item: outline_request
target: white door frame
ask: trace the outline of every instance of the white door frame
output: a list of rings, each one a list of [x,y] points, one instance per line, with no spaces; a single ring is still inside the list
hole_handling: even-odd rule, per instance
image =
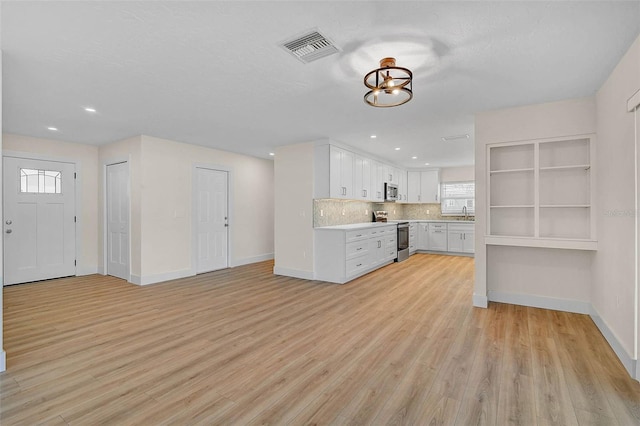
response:
[[[131,249],[132,245],[132,236],[131,229],[132,225],[131,216],[131,156],[126,157],[119,157],[111,158],[102,162],[102,176],[103,206],[102,210],[103,240],[103,265],[101,271],[100,270],[101,275],[108,275],[108,202],[107,179],[107,166],[123,163],[127,164],[129,178],[127,184],[127,188],[129,196],[129,238],[128,236],[129,243],[128,258],[129,270],[127,276],[127,281],[131,283],[131,275],[132,265],[131,263],[132,253]]]
[[[63,157],[59,157],[28,152],[13,151],[7,150],[2,150],[2,158],[7,157],[20,158],[30,160],[50,161],[68,163],[74,164],[76,176],[74,185],[75,199],[73,209],[76,218],[75,227],[75,257],[76,261],[75,270],[75,276],[84,274],[78,272],[82,267],[78,258],[78,253],[82,253],[82,234],[78,231],[83,223],[81,215],[78,212],[78,205],[82,205],[81,193],[82,173],[81,162],[75,159],[71,159]],[[2,191],[2,203],[4,203],[4,191]],[[7,266],[3,264],[2,276],[4,277],[4,268]],[[4,249],[4,236],[2,239],[3,251]],[[94,273],[89,270],[88,273]]]
[[[197,275],[197,209],[196,207],[197,193],[196,177],[197,169],[204,169],[227,172],[227,211],[228,215],[227,242],[227,264],[229,268],[234,266],[231,261],[232,257],[231,255],[233,246],[232,241],[233,228],[234,224],[233,205],[233,177],[232,168],[225,166],[203,163],[194,163],[192,166],[191,191],[191,275]]]

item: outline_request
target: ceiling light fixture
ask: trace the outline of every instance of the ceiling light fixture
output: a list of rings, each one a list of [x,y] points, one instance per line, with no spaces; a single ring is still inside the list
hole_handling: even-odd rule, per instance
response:
[[[86,107],[83,109],[87,112],[93,113],[97,112],[96,109],[90,107]]]
[[[425,163],[426,166],[427,164],[427,166],[431,164],[429,163]]]
[[[400,147],[396,147],[395,150],[395,151],[399,151],[400,149]]]
[[[271,156],[275,156],[275,153],[271,152],[268,154]]]
[[[377,135],[371,135],[370,138],[373,139],[377,138]]]
[[[58,128],[54,127],[47,127],[48,130],[53,131],[58,131]]]
[[[413,96],[412,87],[412,73],[409,69],[396,66],[395,58],[383,58],[380,62],[380,68],[374,70],[366,74],[364,78],[364,84],[369,90],[364,96],[364,101],[368,104],[375,107],[392,107],[401,105],[411,100]]]
[[[417,156],[412,156],[412,159],[417,159]]]

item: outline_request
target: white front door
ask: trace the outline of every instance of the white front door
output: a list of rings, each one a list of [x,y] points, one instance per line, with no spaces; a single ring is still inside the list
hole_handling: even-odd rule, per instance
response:
[[[129,174],[128,163],[124,162],[106,166],[107,218],[107,261],[106,274],[128,280],[130,271],[129,260]]]
[[[3,198],[4,281],[5,285],[76,275],[75,256],[75,164],[69,163],[10,157],[3,157]]]
[[[224,171],[213,170],[202,168],[196,168],[195,183],[196,187],[195,194],[195,214],[196,224],[195,228],[196,248],[196,274],[226,268],[228,264],[228,173]]]

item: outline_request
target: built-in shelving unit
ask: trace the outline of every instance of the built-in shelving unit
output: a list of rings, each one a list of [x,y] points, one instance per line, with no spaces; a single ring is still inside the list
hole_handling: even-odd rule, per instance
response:
[[[593,171],[595,139],[594,134],[573,137],[491,144],[487,146],[488,170],[488,232],[485,240],[488,244],[596,250],[596,245],[593,201]]]

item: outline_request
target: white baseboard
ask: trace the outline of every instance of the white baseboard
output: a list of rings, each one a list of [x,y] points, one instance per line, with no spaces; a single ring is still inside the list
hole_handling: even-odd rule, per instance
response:
[[[6,370],[6,352],[4,351],[0,351],[0,372],[2,372]]]
[[[98,266],[97,271],[98,274],[102,275],[106,275],[104,266]]]
[[[488,299],[486,295],[482,295],[473,293],[473,306],[476,307],[487,308],[488,306]]]
[[[303,279],[312,280],[314,279],[312,271],[303,271],[294,269],[286,268],[275,266],[273,271],[275,275],[279,275],[286,276]]]
[[[637,380],[640,380],[640,363],[627,353],[627,352],[616,336],[601,317],[593,306],[591,306],[589,314],[592,319],[615,353],[627,371],[629,375]]]
[[[525,294],[506,293],[489,291],[488,296],[489,301],[519,305],[546,309],[562,311],[583,314],[589,314],[591,306],[589,302],[540,296]]]
[[[171,280],[189,277],[194,275],[189,268],[186,270],[174,271],[166,273],[151,275],[143,276],[131,275],[131,283],[139,285],[147,285],[154,284]]]
[[[83,276],[97,274],[98,272],[98,267],[96,266],[88,267],[84,267],[80,266],[76,268],[76,276]]]
[[[255,263],[274,259],[274,253],[267,253],[261,255],[238,259],[231,261],[229,267],[235,267]]]

